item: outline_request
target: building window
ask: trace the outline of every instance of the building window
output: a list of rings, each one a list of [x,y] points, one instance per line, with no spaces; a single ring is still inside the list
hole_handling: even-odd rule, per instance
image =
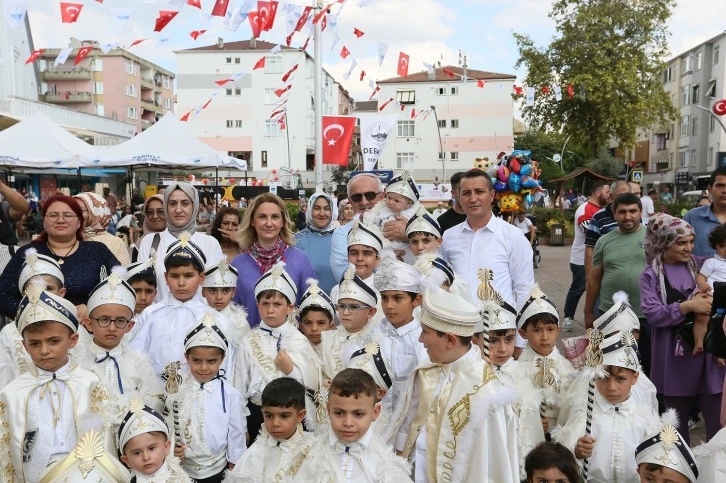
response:
[[[413,166],[414,162],[414,153],[397,153],[396,160],[397,165],[397,169],[407,169]]]
[[[93,71],[98,72],[102,72],[103,70],[103,60],[100,58],[95,58],[92,67]]]
[[[127,61],[125,65],[125,69],[126,73],[131,75],[135,75],[135,65],[133,61]]]
[[[402,104],[415,104],[415,90],[398,90],[397,93],[397,101]]]
[[[227,120],[226,123],[226,127],[229,128],[233,128],[234,124],[234,121],[232,120]]]
[[[680,151],[678,154],[678,164],[680,168],[686,167],[686,151]]]
[[[232,64],[232,59],[231,57],[227,57],[226,60],[226,64]]]
[[[690,84],[682,87],[682,106],[686,106],[690,104]]]
[[[689,127],[690,121],[690,116],[687,115],[682,117],[681,123],[681,127],[680,132],[681,136],[688,136]]]
[[[695,167],[696,165],[697,158],[696,154],[697,152],[696,150],[692,150],[691,153],[691,167]]]
[[[277,97],[274,93],[275,89],[273,88],[266,88],[264,94],[264,100],[265,104],[274,104]]]
[[[654,139],[656,146],[656,150],[658,151],[662,151],[666,149],[666,140],[667,135],[665,134],[657,134],[653,137],[656,139]]]
[[[415,137],[415,126],[414,121],[398,121],[398,137]]]
[[[438,160],[445,160],[445,153],[443,152],[438,152]]]
[[[132,97],[136,97],[136,93],[135,86],[133,85],[127,85],[127,96]]]
[[[47,91],[52,95],[56,95],[57,93],[57,88],[55,84],[50,84],[48,87],[49,90]]]
[[[454,119],[450,121],[450,127],[453,128],[459,128],[459,121],[458,119]]]
[[[105,115],[105,111],[104,106],[103,104],[97,104],[95,110],[96,115],[103,116]]]
[[[447,121],[442,119],[438,121],[438,127],[441,128],[446,128],[447,126]]]
[[[171,100],[170,98],[166,98],[164,99],[165,103],[165,108],[167,109],[171,109]]]
[[[163,76],[163,85],[165,89],[171,89],[171,81],[170,77],[166,76]]]
[[[93,85],[93,93],[96,94],[103,94],[103,82],[94,82]]]
[[[700,70],[702,67],[702,52],[698,52],[696,55],[696,59],[695,66],[696,70]]]
[[[707,165],[709,166],[713,166],[714,160],[714,148],[709,148],[708,152]]]
[[[663,71],[663,83],[671,82],[673,79],[673,67],[669,67]]]
[[[669,139],[674,139],[675,135],[675,123],[671,123],[671,125],[669,133]]]
[[[690,54],[686,56],[686,58],[682,60],[683,64],[683,70],[682,75],[684,75],[688,72],[692,71],[693,65],[693,56],[694,55]]]
[[[700,102],[700,86],[697,84],[692,87],[692,92],[691,99],[692,103],[698,105]]]
[[[235,65],[236,64],[240,64],[241,60],[240,57],[236,57],[234,60]]]
[[[453,161],[458,161],[459,159],[459,153],[457,152],[450,152],[450,160]]]
[[[707,97],[715,97],[716,95],[716,79],[712,79],[710,80],[709,81],[709,86],[708,90],[705,95]]]
[[[265,129],[265,136],[281,136],[281,131],[277,120],[266,120]]]
[[[135,107],[128,107],[127,113],[127,117],[130,119],[137,119],[137,111]]]
[[[677,96],[674,92],[671,97],[672,104],[674,107],[678,107],[677,100]]]
[[[275,56],[265,56],[265,63],[264,72],[271,74],[277,74],[282,73],[282,56],[273,55]]]
[[[713,63],[714,65],[718,64],[719,60],[719,46],[714,46],[713,51]]]
[[[435,89],[436,91],[436,95],[440,95],[441,96],[446,95],[446,88],[444,87],[439,87]]]
[[[715,118],[713,115],[709,115],[709,132],[714,132],[715,128]]]
[[[694,117],[692,121],[692,135],[695,136],[698,134],[698,124],[699,118],[695,117]]]
[[[268,162],[267,151],[261,151],[261,167],[263,168],[267,168]]]
[[[232,96],[233,92],[233,90],[231,89],[226,89],[226,96]]]
[[[241,96],[241,88],[235,88],[235,96]]]
[[[451,95],[458,95],[459,91],[459,87],[451,87]]]
[[[242,128],[242,120],[235,120],[235,128]]]

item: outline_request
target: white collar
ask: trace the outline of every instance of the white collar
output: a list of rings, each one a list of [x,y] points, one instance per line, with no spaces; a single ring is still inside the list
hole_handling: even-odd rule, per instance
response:
[[[726,258],[722,257],[716,253],[715,255],[714,253],[714,258],[720,261],[726,261]]]
[[[259,325],[258,326],[259,328],[264,330],[265,331],[269,331],[272,333],[282,333],[286,332],[286,327],[291,325],[286,321],[284,323],[277,327],[271,327],[264,322],[265,321],[260,321]]]
[[[38,377],[44,377],[42,376],[53,378],[54,374],[66,373],[70,373],[71,359],[70,354],[66,363],[60,368],[54,372],[50,372],[40,368],[36,366]]]
[[[499,219],[492,213],[489,220],[485,226],[477,230],[472,229],[469,223],[468,216],[465,222],[461,224],[462,228],[462,232],[467,230],[474,233],[484,230],[488,230],[495,233],[498,223]]]
[[[614,412],[618,412],[624,416],[628,416],[632,409],[633,405],[633,401],[632,392],[629,398],[622,402],[618,404],[613,404],[608,401],[596,390],[595,395],[595,400],[603,413],[608,414]]]
[[[358,444],[366,448],[369,446],[373,437],[372,424],[366,433],[360,438],[357,441],[348,443],[338,439],[338,438],[330,426],[329,430],[329,442],[331,447],[335,447],[336,443],[340,442],[343,446],[351,446],[355,444]]]
[[[354,333],[350,333],[341,323],[336,329],[344,338],[349,339],[351,338],[356,339],[361,338],[368,334],[374,328],[375,324],[370,318],[362,330]]]
[[[136,478],[137,483],[153,482],[156,478],[160,477],[167,476],[169,472],[168,462],[165,459],[164,462],[160,468],[157,471],[150,475],[145,475],[137,471],[134,471]]]
[[[456,373],[463,369],[469,368],[478,361],[482,361],[481,355],[481,351],[478,346],[472,344],[468,352],[458,359],[450,363],[440,365],[446,369],[450,372]]]
[[[277,440],[270,435],[263,427],[262,433],[267,437],[267,447],[278,447],[283,450],[289,451],[292,446],[297,443],[302,436],[303,428],[301,424],[297,424],[296,431],[288,440]]]
[[[95,356],[103,358],[108,354],[112,357],[117,359],[123,355],[124,351],[121,343],[116,347],[112,349],[106,349],[102,347],[95,343],[93,339],[90,340],[88,348]]]
[[[201,297],[197,292],[190,300],[183,302],[175,298],[170,290],[167,300],[167,305],[175,308],[184,306],[188,308],[195,305],[208,305],[204,302],[203,302]]]
[[[388,333],[393,334],[394,332],[399,336],[404,336],[420,328],[420,323],[415,316],[411,321],[400,327],[396,328],[388,319],[384,317],[381,322],[381,328]]]

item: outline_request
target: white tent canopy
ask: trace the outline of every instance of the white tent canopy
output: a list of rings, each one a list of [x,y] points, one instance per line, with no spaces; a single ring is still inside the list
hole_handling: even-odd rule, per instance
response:
[[[0,165],[15,168],[74,168],[93,165],[99,154],[98,148],[88,144],[58,125],[41,113],[37,113],[10,127],[0,132]]]
[[[99,159],[93,161],[88,167],[121,167],[139,165],[163,166],[173,168],[207,168],[212,167],[243,170],[247,169],[246,162],[226,155],[215,150],[202,142],[189,132],[178,118],[169,112],[160,120],[148,129],[137,136],[121,144],[102,150],[99,155]]]

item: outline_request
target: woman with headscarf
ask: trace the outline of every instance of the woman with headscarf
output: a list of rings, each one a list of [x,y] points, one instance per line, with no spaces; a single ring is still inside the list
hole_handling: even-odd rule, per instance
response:
[[[166,189],[163,195],[163,204],[166,221],[166,229],[160,233],[158,238],[154,236],[145,236],[142,240],[139,250],[138,261],[146,261],[150,256],[153,248],[157,253],[155,267],[157,282],[157,302],[165,299],[169,292],[165,279],[165,273],[164,260],[168,247],[173,244],[182,233],[186,232],[190,234],[190,240],[199,246],[206,258],[205,270],[219,263],[224,256],[219,243],[215,238],[197,231],[196,217],[199,206],[198,191],[189,183],[172,183]]]
[[[341,226],[346,224],[352,222],[354,217],[354,211],[349,199],[345,199],[340,201],[339,206],[339,223]]]
[[[696,284],[695,278],[704,259],[692,256],[695,236],[694,228],[685,221],[666,214],[658,213],[649,219],[645,241],[647,265],[640,279],[641,309],[651,327],[651,379],[660,394],[664,396],[665,408],[675,408],[680,421],[688,422],[691,407],[698,401],[705,420],[707,439],[712,438],[720,429],[720,414],[723,386],[726,369],[724,362],[707,353],[693,354],[693,350],[676,327],[692,318],[694,314],[710,315],[712,296],[705,294],[693,294]],[[688,430],[682,435],[689,444]]]
[[[111,234],[106,231],[111,220],[111,214],[106,201],[102,196],[92,192],[84,192],[74,196],[83,214],[84,229],[83,232],[85,240],[99,242],[105,244],[120,263],[125,266],[131,263],[128,249],[125,243],[119,238]]]
[[[164,196],[161,194],[156,194],[146,199],[142,208],[143,219],[142,230],[142,235],[132,247],[131,256],[132,263],[138,262],[138,254],[140,246],[144,236],[151,234],[157,234],[163,232],[166,228],[166,219],[164,207]]]
[[[306,214],[306,227],[295,234],[296,247],[306,253],[312,264],[320,287],[325,293],[329,293],[338,282],[334,278],[330,263],[330,255],[332,234],[338,225],[335,221],[337,217],[337,209],[333,198],[326,193],[316,192],[309,198]]]

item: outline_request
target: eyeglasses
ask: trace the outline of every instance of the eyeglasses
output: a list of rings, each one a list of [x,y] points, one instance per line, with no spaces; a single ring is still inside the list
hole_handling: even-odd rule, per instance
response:
[[[350,200],[353,202],[358,203],[362,201],[363,196],[365,196],[366,200],[369,201],[374,201],[375,199],[379,194],[379,193],[373,191],[368,191],[370,192],[360,193],[350,195]]]
[[[336,309],[341,313],[348,311],[352,314],[356,313],[361,310],[371,308],[367,305],[347,304],[336,304]]]
[[[150,218],[155,216],[160,217],[164,217],[165,213],[163,209],[158,209],[160,210],[147,210],[146,212],[146,216]]]
[[[72,220],[78,216],[72,213],[47,213],[45,217],[53,222],[57,222],[62,216],[63,221],[67,221],[68,222]]]
[[[109,327],[112,321],[118,329],[124,329],[128,325],[130,321],[124,318],[117,318],[113,319],[108,317],[102,317],[98,318],[91,318],[97,322],[100,327],[105,328]]]

